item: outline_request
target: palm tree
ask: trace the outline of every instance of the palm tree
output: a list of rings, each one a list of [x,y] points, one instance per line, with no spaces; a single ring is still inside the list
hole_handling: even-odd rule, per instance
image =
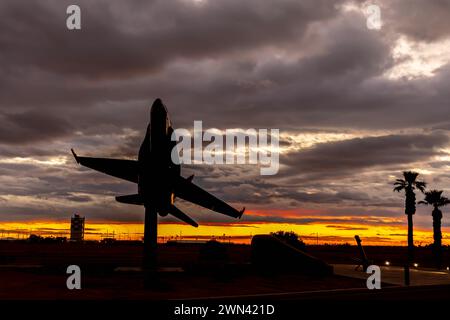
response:
[[[416,211],[416,197],[414,191],[417,189],[423,193],[425,191],[426,183],[422,181],[416,181],[420,173],[409,171],[404,171],[403,174],[404,179],[396,179],[393,190],[399,192],[404,190],[405,194],[405,213],[408,218],[408,267],[413,259],[414,244],[413,241],[413,216]]]
[[[433,219],[433,234],[434,242],[433,246],[437,265],[439,269],[441,266],[442,239],[441,224],[442,216],[442,212],[439,208],[450,204],[450,200],[442,195],[443,191],[441,190],[429,190],[431,191],[425,192],[425,196],[424,200],[419,202],[419,204],[432,205],[433,207],[432,215]]]

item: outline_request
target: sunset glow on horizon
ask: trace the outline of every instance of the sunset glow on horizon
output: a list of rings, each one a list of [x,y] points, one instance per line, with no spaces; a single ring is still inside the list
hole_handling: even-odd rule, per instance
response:
[[[159,241],[188,239],[193,240],[204,240],[215,239],[237,243],[250,243],[251,237],[257,234],[266,234],[278,231],[292,231],[298,234],[303,241],[308,244],[355,244],[353,237],[357,234],[361,235],[365,245],[375,245],[402,246],[406,245],[406,226],[392,226],[386,225],[382,226],[346,224],[328,224],[316,223],[303,225],[283,223],[235,223],[218,225],[214,224],[201,225],[197,228],[177,223],[160,223],[158,227]],[[55,222],[35,221],[33,222],[14,222],[0,223],[0,238],[26,239],[30,234],[34,234],[46,237],[70,237],[70,222]],[[119,240],[141,240],[143,236],[143,223],[116,223],[112,222],[92,223],[86,222],[85,240],[100,240],[107,237]],[[431,227],[430,230],[416,229],[414,235],[416,245],[426,245],[432,243],[433,239]],[[449,237],[444,237],[443,244],[447,246],[450,242]],[[450,231],[449,228],[443,228],[444,234]]]

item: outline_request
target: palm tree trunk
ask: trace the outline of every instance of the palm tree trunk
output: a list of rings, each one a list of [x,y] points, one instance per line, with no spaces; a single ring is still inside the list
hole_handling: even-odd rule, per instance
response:
[[[407,215],[408,223],[408,264],[409,266],[412,262],[414,258],[414,253],[413,230],[413,215],[415,214],[416,208],[416,198],[414,193],[411,188],[407,188],[406,190],[405,207],[405,214]]]
[[[411,214],[406,215],[408,216],[408,265],[410,265],[414,258],[414,251],[413,232],[413,215]]]
[[[434,208],[432,216],[433,216],[433,230],[434,246],[433,244],[436,261],[437,268],[441,268],[442,260],[441,262],[442,254],[442,238],[441,225],[442,213],[438,208]]]

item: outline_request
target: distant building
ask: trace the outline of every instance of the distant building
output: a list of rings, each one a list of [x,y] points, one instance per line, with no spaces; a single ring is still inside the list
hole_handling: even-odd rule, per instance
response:
[[[71,233],[70,240],[73,241],[83,241],[84,239],[84,235],[85,217],[81,217],[80,215],[76,214],[71,218]]]

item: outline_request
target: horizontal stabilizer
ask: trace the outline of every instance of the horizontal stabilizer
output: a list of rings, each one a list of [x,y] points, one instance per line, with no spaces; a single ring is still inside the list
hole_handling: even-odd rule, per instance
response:
[[[131,195],[117,196],[115,200],[121,203],[131,204],[138,205],[142,205],[144,204],[142,198],[139,194],[133,194]]]
[[[194,220],[184,213],[181,210],[174,206],[172,206],[170,211],[170,215],[171,214],[177,218],[195,227],[198,227],[198,225]]]

